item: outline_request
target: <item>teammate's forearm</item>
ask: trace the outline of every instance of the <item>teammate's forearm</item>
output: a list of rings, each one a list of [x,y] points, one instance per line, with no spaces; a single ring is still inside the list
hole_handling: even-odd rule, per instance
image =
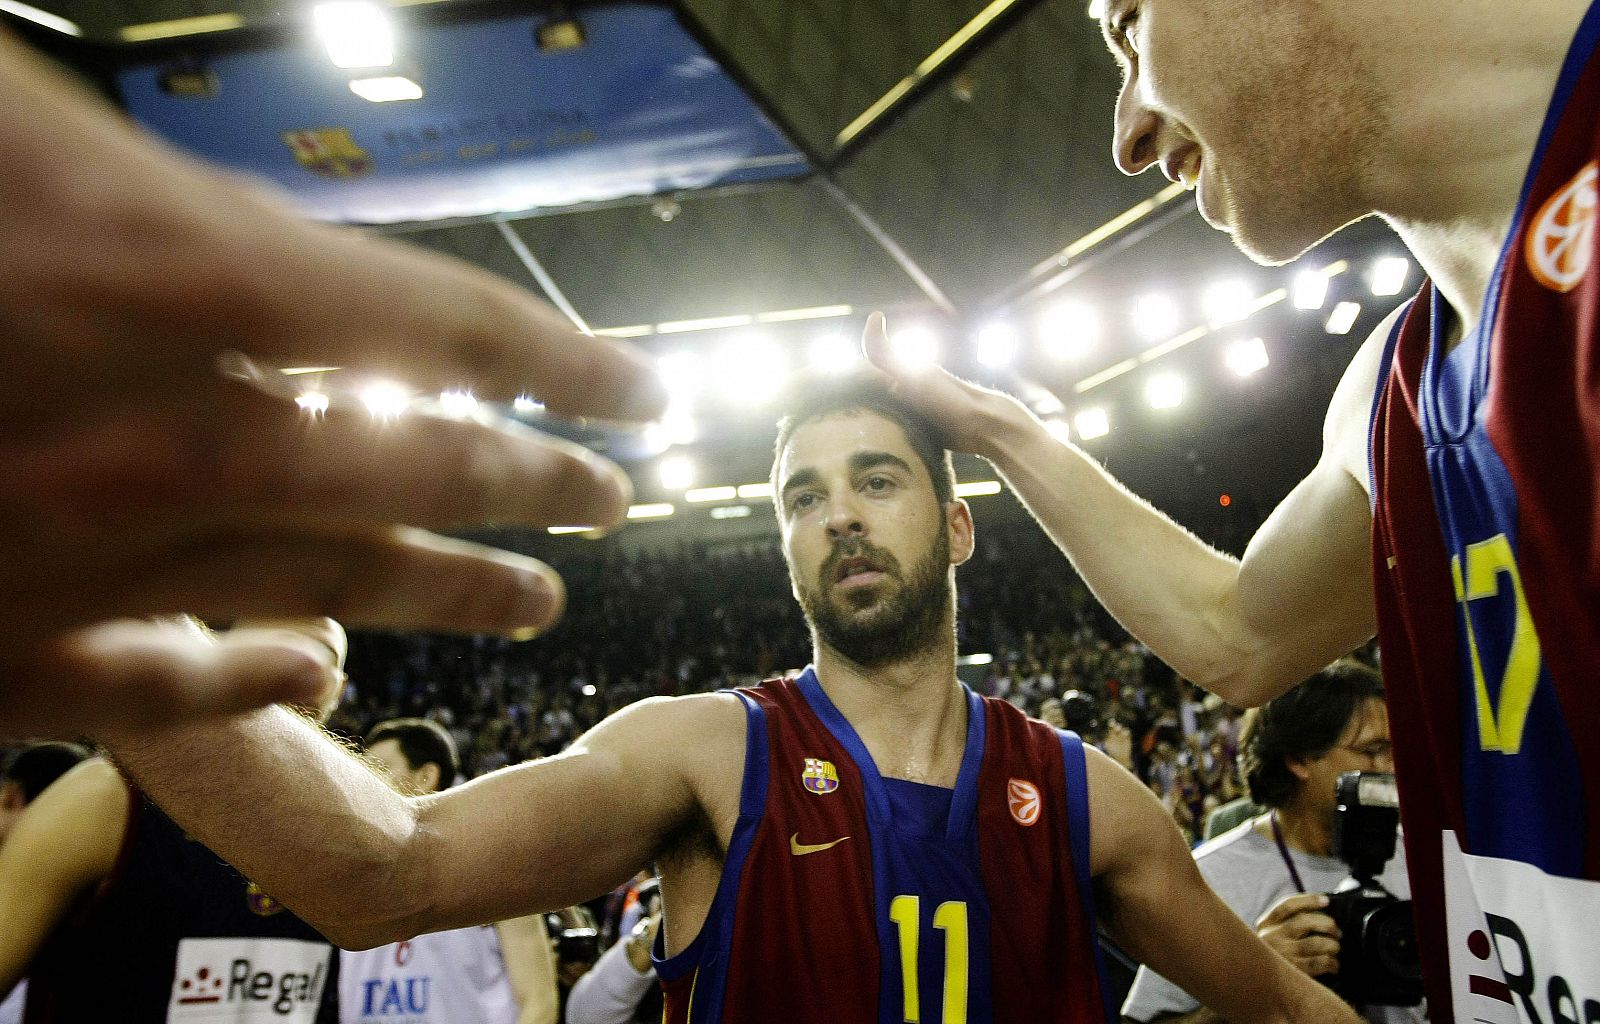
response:
[[[114,755],[151,798],[183,828],[337,944],[351,949],[368,947],[414,935],[405,893],[423,899],[430,890],[426,878],[416,878],[416,806],[310,722],[275,706],[210,725],[146,736],[105,737]]]
[[[1126,628],[1186,677],[1208,688],[1227,680],[1250,655],[1250,648],[1228,617],[1239,568],[1236,560],[1215,550],[1126,489],[1080,449],[1054,439],[1020,407],[1007,403],[996,406],[994,423],[987,433],[993,444],[984,454],[1073,564],[1098,599]]]

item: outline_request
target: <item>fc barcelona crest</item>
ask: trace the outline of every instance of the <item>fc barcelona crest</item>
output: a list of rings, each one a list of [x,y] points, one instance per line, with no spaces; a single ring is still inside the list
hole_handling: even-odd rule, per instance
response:
[[[283,133],[282,138],[300,164],[316,174],[335,179],[356,178],[370,173],[374,165],[371,155],[356,142],[347,128],[317,128]]]
[[[835,766],[829,761],[811,758],[805,758],[802,782],[806,789],[814,794],[823,795],[838,789],[839,781]]]

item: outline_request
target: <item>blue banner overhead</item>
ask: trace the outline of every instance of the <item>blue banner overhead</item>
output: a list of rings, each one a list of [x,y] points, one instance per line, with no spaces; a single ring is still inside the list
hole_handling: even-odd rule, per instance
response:
[[[728,184],[803,176],[812,166],[665,7],[635,4],[578,8],[587,41],[577,48],[543,53],[535,43],[535,15],[446,23],[400,24],[393,68],[359,71],[339,70],[308,33],[301,44],[205,57],[210,86],[194,96],[161,85],[172,65],[134,65],[118,76],[124,103],[133,117],[180,146],[213,162],[268,178],[287,190],[310,216],[335,221],[376,224],[489,215]],[[420,86],[420,98],[374,103],[352,92],[352,79],[401,76]]]

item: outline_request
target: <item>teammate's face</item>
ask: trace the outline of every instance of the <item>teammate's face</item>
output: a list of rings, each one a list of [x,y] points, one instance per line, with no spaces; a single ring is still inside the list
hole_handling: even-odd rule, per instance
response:
[[[796,429],[777,460],[778,504],[785,553],[793,588],[817,640],[861,666],[881,665],[929,647],[953,627],[953,583],[950,569],[970,555],[972,544],[971,516],[963,502],[938,503],[930,475],[898,424],[872,412],[852,411],[817,417]]]
[[[1290,261],[1339,227],[1372,212],[1367,170],[1387,128],[1386,105],[1372,75],[1353,55],[1337,20],[1338,5],[1321,0],[1286,0],[1245,4],[1232,0],[1107,0],[1102,28],[1125,76],[1116,111],[1115,157],[1119,167],[1131,175],[1158,164],[1168,177],[1198,188],[1200,210],[1209,223],[1232,234],[1237,245],[1259,263]]]

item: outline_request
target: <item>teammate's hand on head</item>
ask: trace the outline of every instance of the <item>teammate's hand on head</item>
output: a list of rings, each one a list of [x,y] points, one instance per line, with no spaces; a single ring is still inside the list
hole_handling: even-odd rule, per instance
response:
[[[530,394],[558,415],[644,421],[660,415],[665,399],[651,363],[618,343],[579,335],[559,314],[507,282],[465,264],[355,231],[310,223],[256,189],[163,149],[0,32],[0,132],[8,141],[0,184],[0,311],[9,363],[0,383],[1,524],[5,538],[0,567],[0,730],[46,711],[18,709],[17,693],[72,703],[60,680],[30,680],[25,673],[75,652],[88,677],[112,689],[117,650],[147,687],[154,716],[165,699],[179,715],[231,708],[251,692],[263,703],[278,692],[259,677],[223,682],[208,696],[199,661],[159,656],[127,630],[78,632],[113,619],[185,611],[207,618],[329,615],[354,625],[517,634],[547,627],[564,604],[560,582],[548,568],[529,558],[441,538],[434,533],[487,524],[609,526],[622,519],[632,492],[621,471],[596,455],[485,414],[456,419],[414,411],[385,423],[353,397],[369,381],[388,378],[421,395],[461,387],[488,402]],[[333,403],[322,417],[298,409],[280,367],[343,367],[326,377]]]
[[[1256,931],[1266,944],[1308,975],[1318,977],[1337,973],[1341,933],[1334,920],[1323,911],[1328,902],[1327,896],[1319,893],[1301,893],[1289,896],[1271,908],[1256,924]]]
[[[945,441],[953,450],[987,456],[993,443],[989,428],[996,419],[1005,416],[1033,417],[1026,407],[1012,397],[959,378],[936,365],[909,365],[897,356],[889,338],[885,315],[875,311],[868,318],[863,337],[863,349],[870,364],[888,383],[892,392],[938,424],[945,433]]]

